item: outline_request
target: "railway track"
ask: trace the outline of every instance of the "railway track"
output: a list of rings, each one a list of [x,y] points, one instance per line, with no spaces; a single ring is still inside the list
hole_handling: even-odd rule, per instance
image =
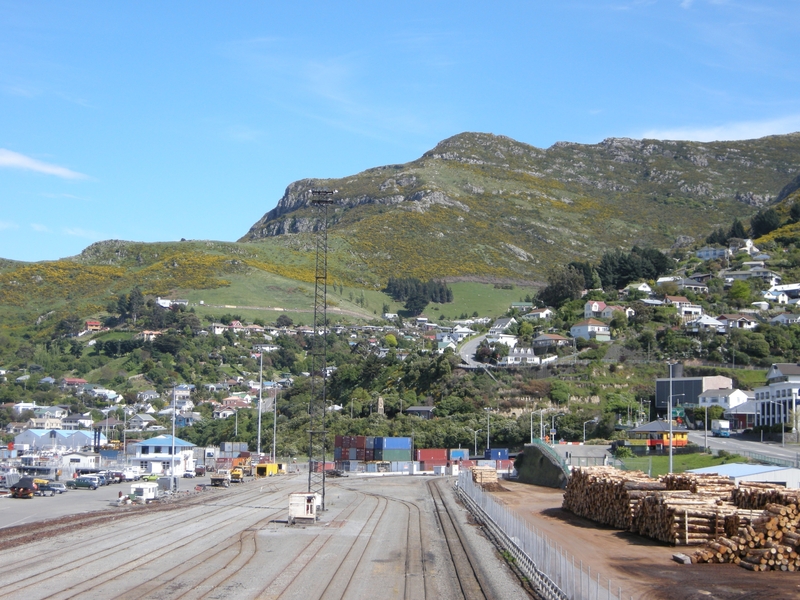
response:
[[[19,552],[0,551],[0,598],[57,599],[93,597],[120,600],[195,600],[217,598],[268,598],[276,600],[326,600],[336,598],[357,599],[374,596],[420,600],[491,598],[478,561],[460,533],[459,523],[452,513],[453,501],[435,480],[363,480],[331,485],[329,509],[316,525],[291,527],[272,523],[288,514],[288,492],[303,487],[304,482],[293,477],[266,488],[252,483],[220,492],[199,494],[197,499],[159,511],[141,510],[113,521],[107,511],[76,516],[77,529],[57,527],[50,538],[19,547]],[[13,544],[21,532],[12,532],[5,540]]]

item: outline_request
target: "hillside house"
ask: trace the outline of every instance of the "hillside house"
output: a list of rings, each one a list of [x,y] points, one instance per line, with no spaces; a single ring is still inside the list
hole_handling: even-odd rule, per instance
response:
[[[541,348],[560,347],[569,345],[573,342],[567,338],[557,334],[547,333],[540,335],[533,339],[532,344],[534,348]]]
[[[706,246],[696,251],[696,256],[704,261],[722,259],[732,256],[732,251],[728,248],[717,248]]]
[[[770,324],[777,325],[788,325],[793,324],[800,323],[800,314],[786,313],[782,313],[770,319]]]
[[[709,291],[708,286],[703,283],[699,282],[692,278],[684,278],[686,279],[681,279],[676,282],[679,290],[684,291],[689,291],[698,294],[708,294]]]
[[[102,325],[100,321],[94,320],[87,320],[85,323],[85,327],[86,331],[93,332],[99,331],[102,329]]]
[[[740,328],[738,329],[752,330],[760,323],[755,319],[746,315],[736,314],[724,314],[717,317],[720,322],[724,323],[727,329]]]
[[[553,317],[554,311],[551,309],[546,307],[544,308],[537,308],[533,309],[524,315],[523,319],[528,320],[548,320]]]
[[[135,415],[128,420],[128,429],[143,430],[159,423],[151,414],[140,413]]]
[[[511,317],[509,318],[505,318],[497,319],[493,324],[488,333],[489,336],[498,336],[502,334],[506,331],[512,326],[517,324],[516,318]]]
[[[573,325],[570,329],[570,334],[575,338],[582,338],[587,340],[594,339],[598,341],[610,341],[610,327],[606,324],[596,319],[590,318],[579,322]]]

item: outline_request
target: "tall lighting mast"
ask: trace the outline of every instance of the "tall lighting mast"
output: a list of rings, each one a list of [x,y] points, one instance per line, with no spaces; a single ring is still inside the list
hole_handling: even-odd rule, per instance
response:
[[[311,190],[311,204],[317,208],[319,219],[316,242],[314,309],[314,329],[312,338],[311,399],[309,406],[310,421],[309,428],[309,466],[308,493],[318,493],[321,499],[320,508],[325,511],[325,476],[326,444],[325,417],[327,401],[327,334],[328,330],[327,313],[327,253],[328,249],[327,236],[328,207],[334,203],[332,197],[336,190]]]

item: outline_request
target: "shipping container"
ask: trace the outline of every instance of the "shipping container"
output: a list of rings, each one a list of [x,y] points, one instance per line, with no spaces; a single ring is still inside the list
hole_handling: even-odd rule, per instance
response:
[[[341,435],[336,435],[335,438],[334,447],[337,448],[342,448],[343,446],[343,436]]]
[[[362,448],[356,448],[356,459],[362,461],[366,460],[366,450]]]
[[[448,457],[447,456],[447,449],[418,449],[416,452],[416,461],[439,461],[441,460],[446,461]]]
[[[421,466],[422,471],[434,471],[436,467],[443,467],[447,465],[449,461],[445,460],[429,460],[431,461],[425,460],[427,461],[422,461]]]
[[[351,436],[342,436],[342,448],[349,449],[351,446]]]
[[[412,460],[411,451],[410,449],[404,450],[389,450],[385,449],[381,451],[375,450],[375,460],[380,460],[390,462],[407,462]]]
[[[446,471],[447,467],[443,465],[437,465],[432,468],[434,475],[439,476],[443,476],[447,474]]]
[[[355,436],[355,447],[361,449],[365,449],[366,447],[366,436]]]
[[[352,447],[348,449],[348,454],[347,459],[350,460],[357,460],[357,449],[353,447]]]
[[[470,456],[468,449],[459,448],[457,449],[450,449],[449,456],[451,460],[457,460],[461,459],[464,460],[468,460]]]
[[[488,460],[508,460],[508,448],[492,448],[487,450],[486,448],[484,458]]]
[[[391,461],[391,472],[399,472],[410,473],[412,472],[413,464],[411,461]]]
[[[335,447],[334,450],[334,460],[338,462],[342,460],[342,448],[340,447]]]
[[[412,441],[410,437],[382,437],[383,443],[382,448],[385,450],[410,450],[412,447]]]
[[[366,441],[366,449],[369,450],[373,450],[375,447],[375,437],[373,436],[367,436]]]
[[[368,461],[373,461],[374,459],[374,450],[372,449],[367,449],[365,452],[365,460]]]
[[[479,460],[475,462],[477,462],[477,466],[482,467],[490,467],[496,469],[497,464],[495,460]]]

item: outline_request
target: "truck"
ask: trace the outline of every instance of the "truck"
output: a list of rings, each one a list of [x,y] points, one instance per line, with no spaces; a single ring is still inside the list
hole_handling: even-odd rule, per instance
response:
[[[713,437],[730,437],[730,422],[726,420],[715,419],[711,421],[711,431]]]
[[[224,469],[220,469],[215,473],[211,475],[210,481],[212,486],[229,487],[231,480],[231,474],[229,470]]]
[[[243,483],[245,479],[245,471],[243,466],[237,466],[231,470],[230,474],[230,478],[232,483]]]

